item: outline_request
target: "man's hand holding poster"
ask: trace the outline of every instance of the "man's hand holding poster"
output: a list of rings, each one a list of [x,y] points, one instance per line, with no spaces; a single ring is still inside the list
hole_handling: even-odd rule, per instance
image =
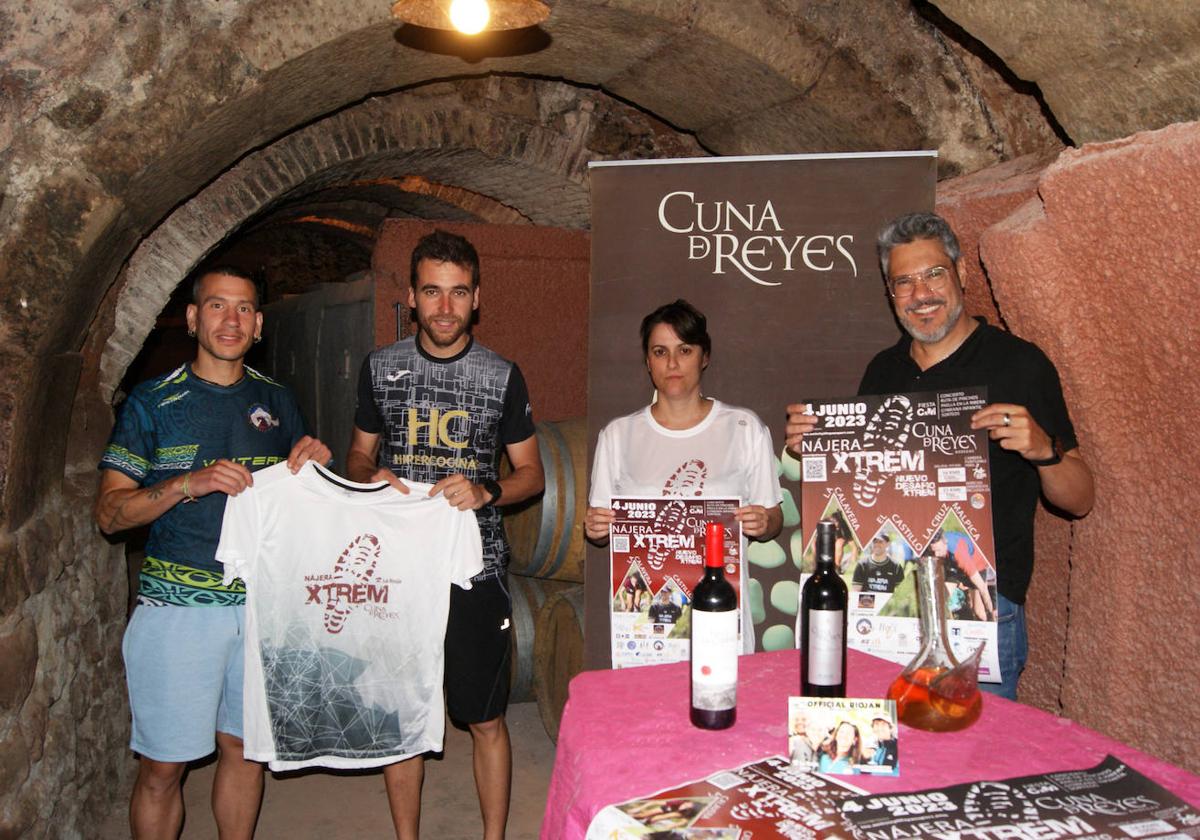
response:
[[[840,400],[811,400],[809,406],[819,423],[801,442],[800,473],[803,481],[801,546],[793,546],[793,556],[802,555],[801,586],[812,569],[816,522],[824,517],[835,520],[838,530],[836,562],[850,590],[849,645],[897,662],[907,662],[920,647],[915,559],[927,550],[942,560],[951,641],[959,658],[964,658],[983,641],[987,643],[980,666],[981,680],[999,681],[995,626],[996,576],[987,434],[970,428],[970,414],[987,403],[985,388],[856,397]]]
[[[741,530],[733,514],[741,503],[735,498],[618,497],[611,500],[615,518],[610,529],[612,660],[613,668],[681,661],[689,659],[692,591],[703,575],[705,526],[710,522],[720,522],[725,528],[725,577],[738,592],[740,603]]]

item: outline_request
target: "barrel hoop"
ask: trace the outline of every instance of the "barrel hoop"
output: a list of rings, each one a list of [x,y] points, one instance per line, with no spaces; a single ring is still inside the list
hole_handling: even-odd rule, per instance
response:
[[[541,577],[549,576],[543,567],[552,542],[556,524],[556,488],[548,482],[541,501],[541,507],[538,536],[534,544],[532,561],[529,566],[530,574]],[[556,459],[552,457],[556,442],[550,433],[551,426],[547,423],[539,424],[537,439],[539,454],[544,470],[547,465],[556,463]]]
[[[536,614],[540,604],[534,605],[529,603],[529,594],[531,587],[527,588],[517,581],[510,578],[513,590],[511,602],[512,610],[513,633],[510,638],[512,661],[515,671],[511,685],[510,702],[523,702],[535,696],[533,685],[533,652],[535,637]]]
[[[559,491],[563,496],[562,520],[561,527],[556,529],[559,537],[559,544],[551,567],[546,573],[549,578],[558,574],[566,562],[570,553],[572,535],[573,535],[576,499],[575,472],[571,451],[567,440],[557,425],[545,424],[543,428],[549,431],[553,437],[560,454],[557,462],[561,469],[561,478]],[[543,517],[547,508],[544,502]]]
[[[558,496],[560,484],[572,485],[574,481],[546,481],[546,491],[541,498],[541,520],[538,531],[538,545],[534,546],[533,559],[533,567],[539,577],[553,577],[563,563],[562,558],[554,557],[550,570],[546,568],[547,559],[554,541],[554,533],[558,528]],[[548,464],[557,464],[561,467],[570,463],[570,453],[566,448],[566,443],[561,432],[551,424],[545,422],[538,427],[538,450],[542,455],[541,462],[543,468]],[[571,493],[573,497],[575,488],[571,486]],[[542,450],[542,442],[545,442],[545,450]],[[549,457],[552,453],[558,457]]]

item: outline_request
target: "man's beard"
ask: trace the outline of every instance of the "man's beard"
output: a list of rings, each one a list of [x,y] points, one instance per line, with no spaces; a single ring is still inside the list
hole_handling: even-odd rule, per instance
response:
[[[953,308],[948,310],[946,319],[943,325],[929,332],[921,332],[907,316],[907,312],[899,317],[900,323],[913,339],[923,343],[930,344],[936,343],[945,338],[958,322],[964,310],[963,301],[960,296]],[[909,304],[913,306],[922,306],[930,304],[939,304],[944,306],[946,302],[944,298],[936,298],[923,301],[918,304]]]
[[[467,333],[469,324],[459,319],[457,329],[450,333],[448,338],[442,337],[447,334],[435,331],[432,320],[426,321],[418,317],[418,325],[428,341],[434,346],[442,348],[453,346]]]

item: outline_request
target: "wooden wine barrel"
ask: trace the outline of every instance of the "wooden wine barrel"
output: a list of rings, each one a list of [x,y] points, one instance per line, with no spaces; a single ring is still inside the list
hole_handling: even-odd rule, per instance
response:
[[[512,602],[512,641],[510,702],[525,702],[535,700],[534,672],[536,625],[539,612],[546,598],[573,586],[570,582],[555,581],[515,575],[509,575],[509,585]]]
[[[569,681],[582,670],[583,652],[584,586],[572,586],[548,597],[539,612],[535,636],[534,679],[539,712],[546,730],[552,741],[556,741],[561,717],[567,698]]]
[[[543,422],[536,425],[538,447],[545,473],[545,490],[541,496],[531,501],[504,509],[504,525],[512,553],[509,569],[513,574],[582,583],[585,552],[582,525],[587,503],[587,430],[586,417],[554,422]]]

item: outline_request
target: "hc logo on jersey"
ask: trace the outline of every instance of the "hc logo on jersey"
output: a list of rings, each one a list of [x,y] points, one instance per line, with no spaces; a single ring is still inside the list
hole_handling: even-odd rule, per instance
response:
[[[464,429],[469,417],[468,412],[461,410],[442,411],[436,408],[429,409],[429,420],[420,420],[420,409],[410,407],[407,411],[407,443],[411,446],[420,444],[423,429],[428,446],[444,446],[457,449],[465,448],[469,441],[465,438],[460,439],[452,436],[451,422],[461,418]]]

